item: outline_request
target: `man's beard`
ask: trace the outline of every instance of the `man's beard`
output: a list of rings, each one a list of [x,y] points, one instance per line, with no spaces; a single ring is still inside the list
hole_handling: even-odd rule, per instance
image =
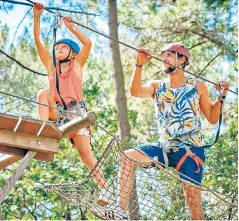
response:
[[[176,68],[174,67],[169,67],[165,70],[163,71],[167,74],[170,74],[176,70]]]

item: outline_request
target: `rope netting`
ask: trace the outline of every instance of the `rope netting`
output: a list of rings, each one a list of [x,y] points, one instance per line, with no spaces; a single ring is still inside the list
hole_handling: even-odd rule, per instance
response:
[[[199,187],[181,179],[180,179],[176,170],[170,168],[164,169],[162,164],[153,159],[152,162],[142,162],[136,161],[127,157],[122,150],[122,144],[119,140],[114,138],[110,142],[106,148],[94,169],[89,174],[85,179],[75,182],[70,183],[46,184],[45,188],[58,194],[71,203],[75,204],[80,207],[87,209],[101,219],[117,219],[121,220],[125,219],[136,220],[169,220],[190,219],[190,213],[194,213],[194,217],[203,218],[207,220],[237,220],[237,203],[231,199],[202,185]],[[109,187],[104,193],[110,202],[108,205],[100,206],[97,201],[102,197],[102,192],[96,183],[104,183],[105,179]],[[198,202],[201,202],[199,194],[197,198],[194,191],[201,191],[202,208],[198,207]],[[119,202],[127,204],[127,212],[123,211],[119,206]],[[155,166],[145,166],[153,162]],[[184,192],[184,185],[188,187]],[[189,210],[188,201],[191,201]],[[130,177],[131,175],[134,179],[131,181]],[[184,199],[187,194],[187,200]]]
[[[178,173],[173,169],[164,169],[162,164],[154,159],[150,162],[138,162],[128,158],[122,150],[124,148],[118,139],[112,139],[93,170],[88,175],[85,179],[71,183],[49,184],[45,185],[46,188],[58,194],[68,201],[82,208],[85,208],[100,218],[105,219],[158,220],[156,219],[168,220],[191,219],[192,215],[198,219],[203,218],[207,220],[238,220],[237,209],[237,203],[235,200],[225,196],[203,185],[199,187],[179,178]],[[134,50],[137,51],[137,48],[131,46],[81,24],[73,21],[75,24],[94,32]],[[98,200],[103,197],[109,199],[109,204],[104,206],[100,206]],[[184,71],[190,74],[202,79],[215,85],[215,83],[207,79],[188,71]],[[24,104],[23,99],[12,109],[17,109]],[[121,209],[118,204],[127,205],[127,211]],[[108,186],[104,192],[100,190],[99,185]],[[166,63],[159,58],[155,57],[156,60]],[[56,14],[47,8],[47,11]],[[236,94],[238,92],[228,90]],[[10,104],[15,100],[9,100]],[[197,205],[201,202],[202,207]],[[155,166],[151,166],[152,161]],[[4,111],[8,113],[9,109]],[[26,0],[32,3],[32,1]]]
[[[162,164],[154,159],[150,162],[138,162],[128,158],[122,150],[129,146],[107,131],[97,123],[95,124],[109,135],[108,139],[114,137],[107,146],[105,150],[99,150],[103,153],[94,169],[87,175],[85,179],[73,183],[47,184],[46,188],[58,194],[68,201],[75,204],[80,207],[88,210],[97,216],[102,219],[120,219],[143,220],[156,219],[167,220],[190,219],[192,215],[198,219],[203,218],[207,220],[237,220],[237,198],[227,197],[219,193],[214,189],[210,189],[205,186],[198,187],[187,182],[179,178],[178,173],[173,168],[164,169]],[[105,206],[100,206],[98,202],[100,198],[108,198],[109,204]],[[109,187],[103,193],[97,184],[104,186],[106,182]],[[126,212],[119,207],[119,202],[127,204],[127,210]],[[200,190],[201,196],[193,192]],[[149,166],[152,162],[155,164],[155,167]],[[202,207],[197,203],[202,201]],[[185,191],[185,185],[189,186]],[[134,178],[132,183],[130,177]],[[188,201],[191,202],[189,207]]]

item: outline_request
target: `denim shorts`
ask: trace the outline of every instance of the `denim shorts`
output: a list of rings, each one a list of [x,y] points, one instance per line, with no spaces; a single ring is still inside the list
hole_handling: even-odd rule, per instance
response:
[[[183,164],[182,165],[179,171],[180,173],[180,178],[181,178],[196,185],[200,185],[202,180],[203,166],[199,164],[200,170],[199,174],[195,172],[198,168],[195,162],[191,157],[187,157]],[[165,161],[164,161],[162,145],[159,143],[154,143],[152,144],[148,144],[139,146],[138,149],[143,152],[147,155],[152,159],[156,158],[159,162],[165,165]],[[179,152],[174,152],[166,153],[168,157],[168,166],[171,167],[176,168],[177,165],[181,158],[185,155],[187,149],[183,148],[179,148]],[[189,149],[204,162],[205,158],[204,149],[199,147],[193,147]],[[152,166],[156,166],[153,163]],[[190,179],[186,178],[188,177],[192,179]]]

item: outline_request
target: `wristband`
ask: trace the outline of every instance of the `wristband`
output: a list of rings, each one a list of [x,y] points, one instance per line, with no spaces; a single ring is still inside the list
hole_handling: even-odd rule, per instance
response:
[[[225,96],[222,96],[223,101],[226,97],[226,94]]]
[[[142,65],[135,64],[136,67],[138,68],[142,68],[144,66]]]
[[[40,21],[40,18],[34,18],[34,20]]]

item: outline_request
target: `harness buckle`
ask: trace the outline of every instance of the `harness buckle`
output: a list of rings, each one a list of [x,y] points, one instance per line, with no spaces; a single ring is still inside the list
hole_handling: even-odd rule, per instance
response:
[[[170,153],[177,152],[179,151],[179,147],[175,146],[171,147],[167,147],[164,149],[166,153]]]
[[[190,158],[194,159],[196,155],[195,153],[191,152],[189,154]]]

